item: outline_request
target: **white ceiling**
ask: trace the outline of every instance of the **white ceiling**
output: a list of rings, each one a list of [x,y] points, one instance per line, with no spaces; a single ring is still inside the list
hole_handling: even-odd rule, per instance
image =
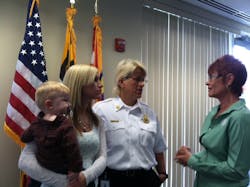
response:
[[[250,0],[178,0],[184,2],[189,3],[194,5],[208,10],[234,20],[239,22],[250,26]]]

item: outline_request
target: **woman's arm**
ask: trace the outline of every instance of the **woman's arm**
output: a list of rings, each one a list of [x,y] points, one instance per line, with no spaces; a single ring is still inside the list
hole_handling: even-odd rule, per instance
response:
[[[105,132],[102,119],[101,121],[100,119],[100,123],[98,128],[99,130],[100,145],[100,149],[96,159],[92,165],[81,173],[85,174],[84,175],[86,179],[86,183],[88,184],[90,182],[94,180],[99,176],[101,175],[104,170],[106,166],[106,139]]]
[[[228,146],[226,154],[227,154],[227,159],[223,160],[219,160],[218,158],[211,160],[213,159],[208,160],[206,159],[208,154],[213,154],[208,148],[202,152],[194,154],[188,159],[187,165],[191,168],[207,176],[220,178],[228,180],[235,181],[243,180],[248,178],[248,171],[250,167],[249,157],[250,155],[250,151],[249,147],[250,141],[250,127],[245,124],[250,124],[250,116],[249,112],[242,111],[239,116],[236,115],[230,118],[229,123],[227,129],[227,133],[225,137],[228,141]]]
[[[159,175],[160,181],[163,182],[168,178],[168,174],[166,173],[165,162],[165,157],[163,152],[161,153],[157,153],[155,154],[156,158],[158,164],[156,165],[156,169]]]
[[[33,143],[28,143],[22,151],[18,162],[18,167],[28,175],[33,178],[45,184],[50,185],[54,187],[66,187],[68,183],[67,177],[66,175],[58,174],[42,167],[39,164],[35,156],[36,145],[32,142]]]

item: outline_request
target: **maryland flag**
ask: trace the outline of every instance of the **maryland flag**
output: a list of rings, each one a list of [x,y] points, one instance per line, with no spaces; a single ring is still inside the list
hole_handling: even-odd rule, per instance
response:
[[[104,89],[103,76],[102,59],[102,32],[100,27],[99,24],[101,20],[101,17],[97,15],[96,14],[93,18],[93,35],[92,50],[92,54],[91,65],[95,66],[97,68],[100,75],[100,80],[103,86],[102,89],[101,101],[102,100],[104,99]]]
[[[66,12],[67,24],[66,34],[64,50],[60,72],[60,79],[63,80],[65,74],[68,68],[72,65],[76,63],[76,37],[75,32],[73,26],[73,19],[76,14],[76,9],[71,7],[72,8],[67,8]]]

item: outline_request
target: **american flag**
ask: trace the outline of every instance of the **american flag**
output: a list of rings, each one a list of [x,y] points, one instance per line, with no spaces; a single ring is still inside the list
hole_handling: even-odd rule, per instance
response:
[[[16,69],[12,86],[11,91],[9,102],[7,108],[7,112],[5,120],[4,128],[7,134],[11,136],[18,144],[23,145],[19,138],[25,128],[26,129],[30,124],[30,122],[34,120],[37,115],[39,111],[38,107],[35,103],[35,92],[37,87],[44,82],[48,80],[46,69],[46,65],[43,48],[41,26],[39,14],[37,4],[38,0],[29,0],[27,15],[26,25],[26,29],[23,42],[22,43],[17,62]]]

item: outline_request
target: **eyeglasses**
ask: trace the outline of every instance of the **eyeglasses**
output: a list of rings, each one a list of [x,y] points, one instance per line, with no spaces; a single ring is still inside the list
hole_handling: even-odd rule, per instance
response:
[[[208,79],[211,80],[215,80],[223,76],[219,74],[220,75],[208,75]]]
[[[144,77],[129,77],[132,79],[136,82],[139,83],[147,83],[148,81],[149,80],[145,80]]]
[[[124,80],[131,79],[136,82],[139,83],[146,83],[149,81],[144,79],[146,78],[142,77],[138,77],[128,76],[124,78]]]

